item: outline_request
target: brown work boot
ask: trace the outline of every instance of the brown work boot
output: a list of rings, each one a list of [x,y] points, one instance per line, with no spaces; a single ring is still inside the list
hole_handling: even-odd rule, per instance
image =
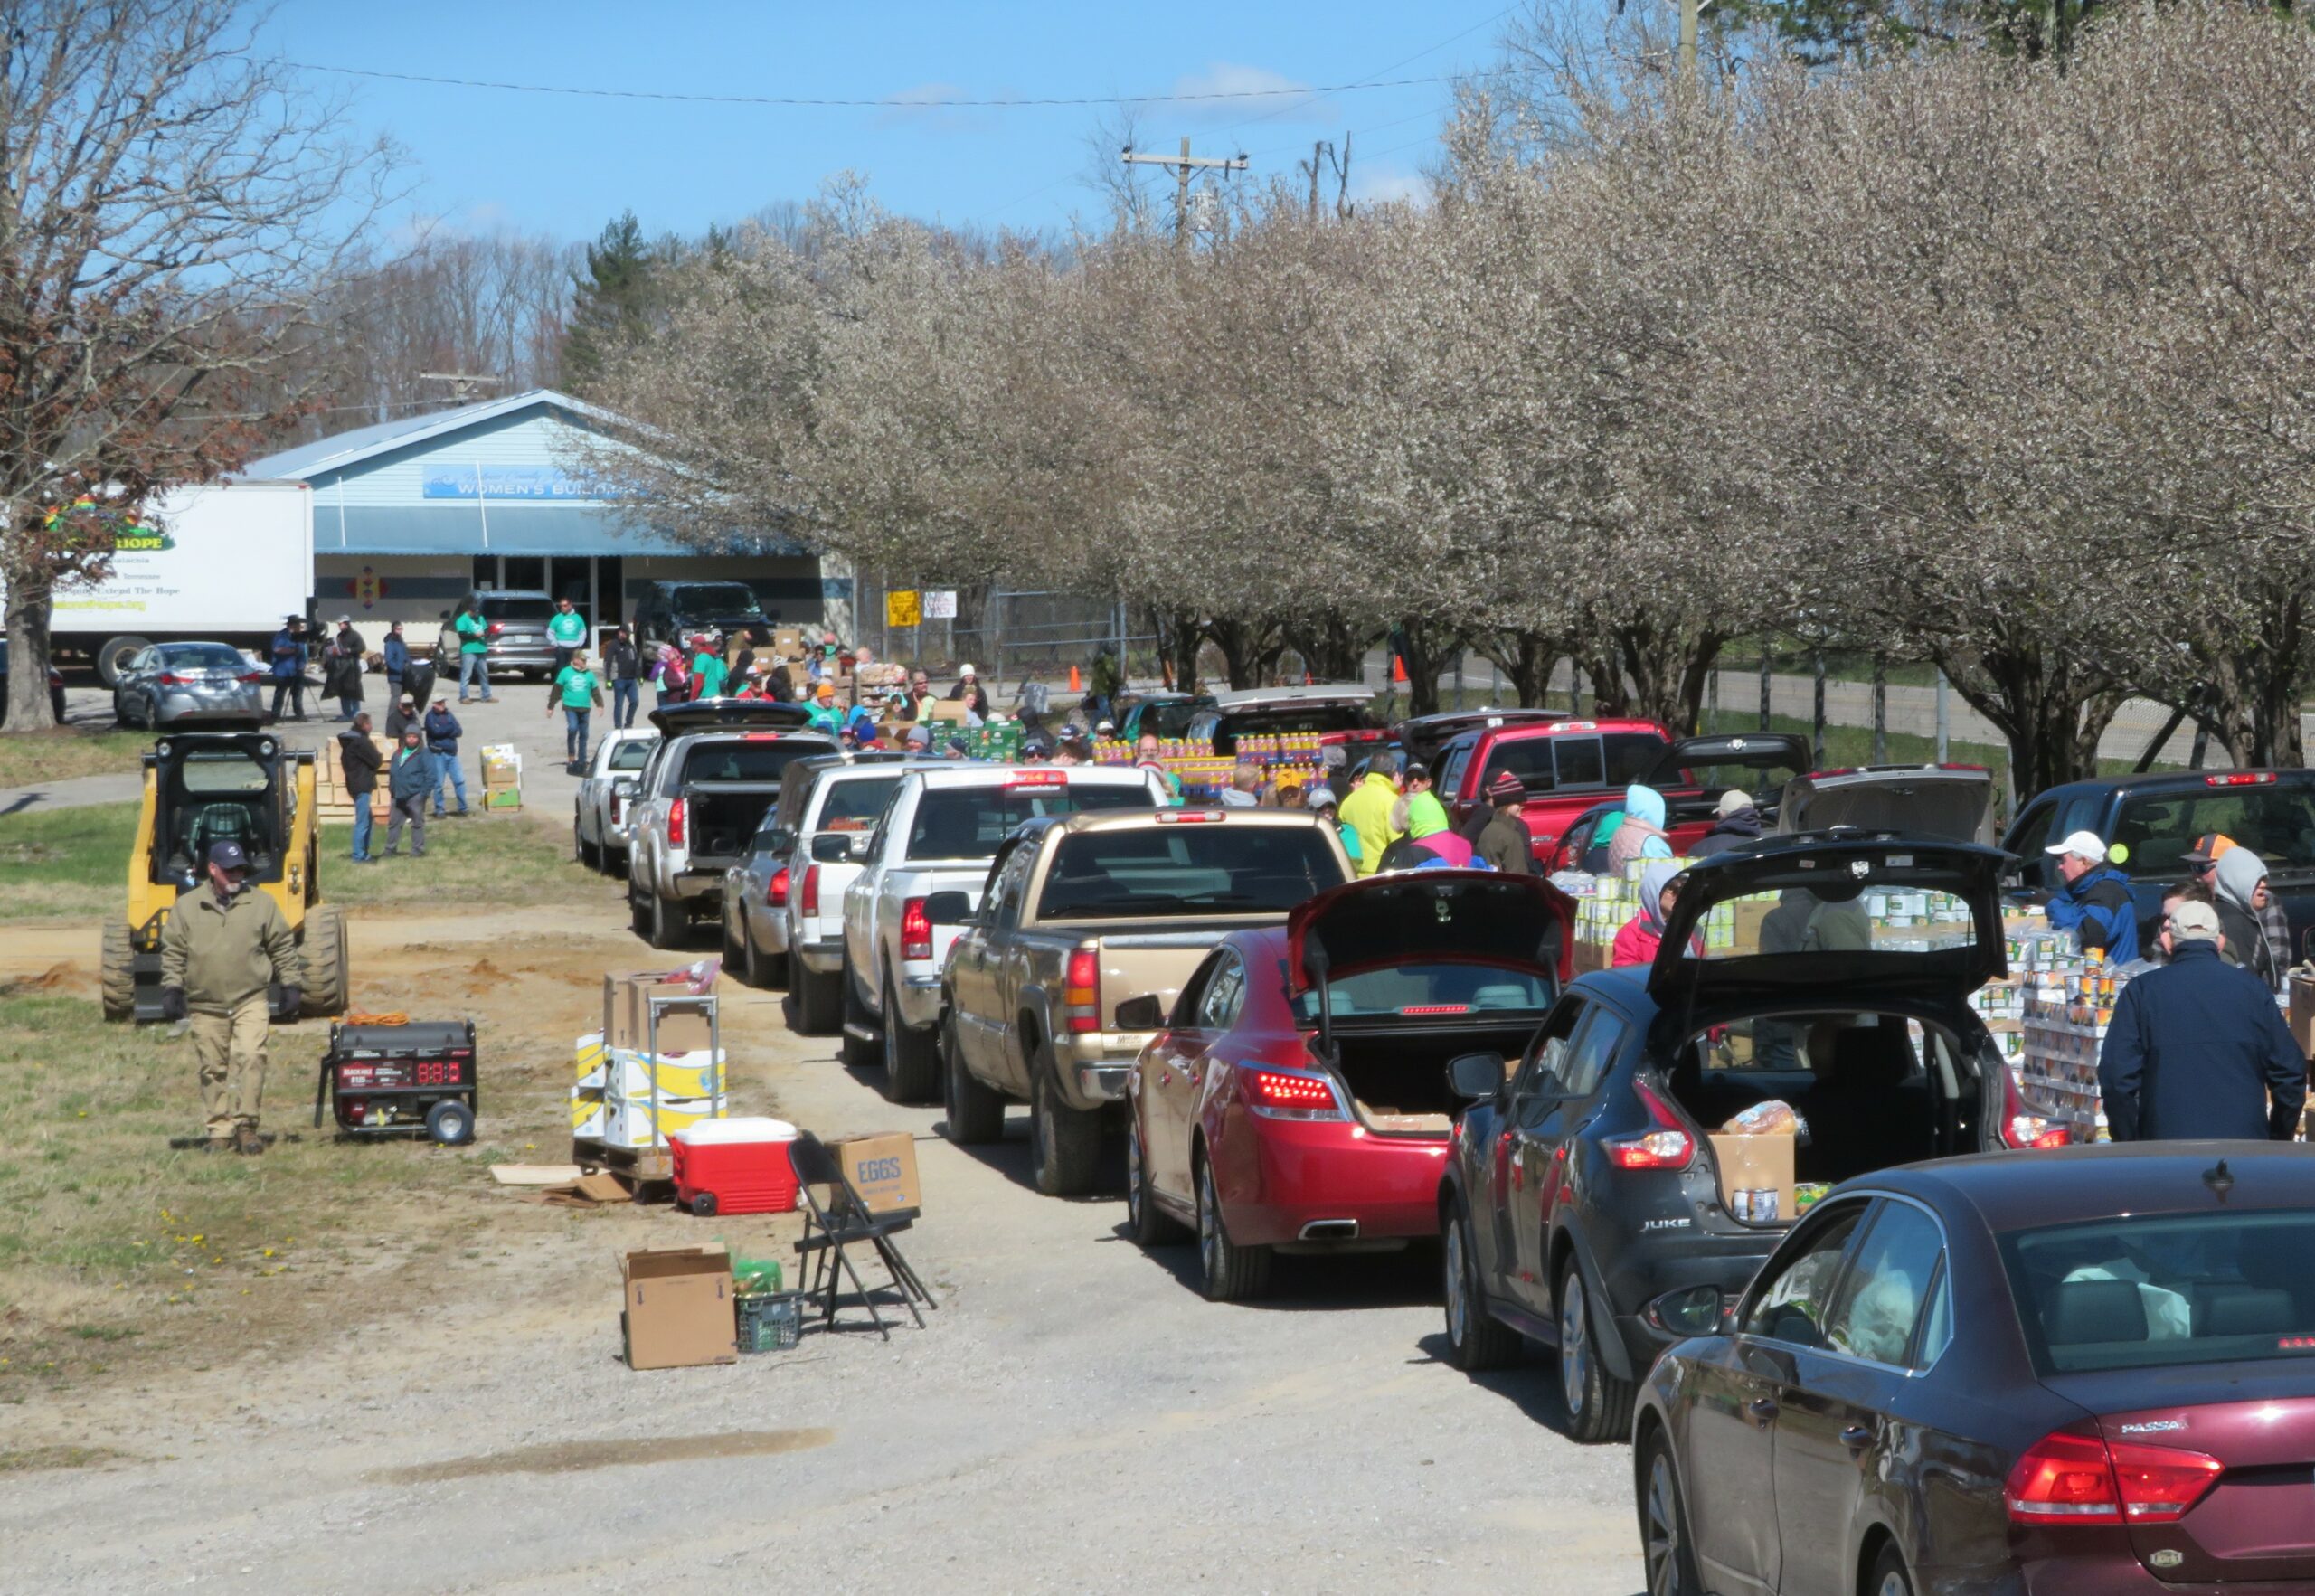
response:
[[[237,1142],[231,1132],[223,1134],[211,1134],[207,1139],[205,1150],[213,1153],[232,1152],[237,1150]]]
[[[258,1155],[265,1152],[265,1144],[255,1126],[244,1124],[237,1128],[234,1133],[233,1146],[235,1152],[245,1155]]]

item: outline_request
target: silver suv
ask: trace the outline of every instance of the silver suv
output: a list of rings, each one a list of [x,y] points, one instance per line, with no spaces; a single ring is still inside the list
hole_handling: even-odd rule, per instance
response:
[[[543,590],[491,590],[477,594],[480,616],[486,623],[487,664],[496,680],[501,671],[518,672],[543,679],[553,672],[554,647],[547,632],[547,622],[555,611],[555,599]],[[443,611],[442,628],[436,648],[437,673],[446,681],[457,679],[460,640],[452,625],[457,611]]]

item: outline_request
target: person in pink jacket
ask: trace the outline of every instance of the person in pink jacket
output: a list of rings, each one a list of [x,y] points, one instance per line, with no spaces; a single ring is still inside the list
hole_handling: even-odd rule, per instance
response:
[[[1666,927],[1667,919],[1678,893],[1674,883],[1680,867],[1670,860],[1650,862],[1644,869],[1639,883],[1639,911],[1620,929],[1612,945],[1611,968],[1650,965],[1655,961]]]

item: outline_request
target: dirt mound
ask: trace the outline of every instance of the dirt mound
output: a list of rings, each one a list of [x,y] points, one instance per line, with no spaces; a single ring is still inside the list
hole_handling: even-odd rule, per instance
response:
[[[85,985],[86,972],[74,963],[64,961],[52,964],[39,974],[21,977],[0,983],[0,996],[17,996],[71,989]]]

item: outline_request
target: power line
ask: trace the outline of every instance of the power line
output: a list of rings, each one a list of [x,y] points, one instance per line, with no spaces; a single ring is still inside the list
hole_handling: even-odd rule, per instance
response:
[[[847,108],[899,110],[952,109],[1022,109],[1045,107],[1103,107],[1285,98],[1301,99],[1358,90],[1436,84],[1451,80],[1447,75],[1328,85],[1110,96],[911,99],[723,95],[473,80],[285,61],[284,65],[296,70],[374,80],[535,94],[722,105],[798,108]]]

